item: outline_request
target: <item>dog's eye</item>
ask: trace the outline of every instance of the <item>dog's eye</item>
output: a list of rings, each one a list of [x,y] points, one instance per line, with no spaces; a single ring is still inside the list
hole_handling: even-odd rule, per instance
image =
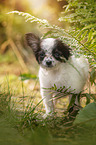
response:
[[[56,58],[60,57],[60,54],[57,52],[56,51],[54,55]]]
[[[45,55],[46,54],[42,53],[41,52],[40,57],[44,57]]]
[[[43,58],[45,57],[45,53],[44,52],[40,52],[40,57]]]

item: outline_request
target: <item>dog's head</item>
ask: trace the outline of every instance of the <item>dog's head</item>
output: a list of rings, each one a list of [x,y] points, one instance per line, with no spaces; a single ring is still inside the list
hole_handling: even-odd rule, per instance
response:
[[[61,41],[62,40],[51,38],[41,39],[37,36],[32,33],[27,33],[26,36],[26,38],[28,46],[30,46],[32,49],[35,55],[36,59],[41,66],[45,68],[48,68],[55,67],[62,62],[67,62],[63,60],[68,60],[70,55],[70,48]],[[62,59],[63,58],[65,59]]]

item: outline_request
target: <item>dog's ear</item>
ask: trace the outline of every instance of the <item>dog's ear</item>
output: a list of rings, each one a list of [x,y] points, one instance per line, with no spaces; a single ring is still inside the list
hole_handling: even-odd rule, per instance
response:
[[[35,55],[39,50],[40,48],[40,38],[34,34],[32,33],[27,33],[26,35],[25,33],[25,38],[27,42],[28,46],[30,46],[32,49]]]

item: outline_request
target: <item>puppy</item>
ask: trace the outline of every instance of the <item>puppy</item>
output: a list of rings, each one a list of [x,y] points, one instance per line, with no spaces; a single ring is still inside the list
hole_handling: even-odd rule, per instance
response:
[[[49,89],[47,88],[51,88],[55,84],[58,89],[65,86],[65,89],[75,94],[79,94],[82,90],[83,89],[85,84],[88,77],[88,73],[89,67],[88,62],[84,57],[76,58],[74,57],[76,56],[71,55],[70,48],[60,40],[58,39],[51,38],[41,39],[37,36],[32,33],[27,33],[26,36],[27,43],[32,49],[36,58],[36,59],[40,66],[39,75],[40,85],[43,102],[45,106],[46,113],[45,117],[46,116],[49,114],[54,112],[54,107],[52,99],[52,91]],[[73,96],[69,95],[69,99]],[[78,104],[78,102],[76,99],[76,104]]]

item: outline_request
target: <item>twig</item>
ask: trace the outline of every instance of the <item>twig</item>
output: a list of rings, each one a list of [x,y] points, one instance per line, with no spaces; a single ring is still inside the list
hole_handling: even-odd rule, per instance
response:
[[[23,70],[24,69],[27,73],[28,71],[28,69],[19,51],[12,39],[10,39],[6,41],[1,45],[1,53],[3,53],[8,45],[10,45],[16,56],[19,61],[20,64]]]

